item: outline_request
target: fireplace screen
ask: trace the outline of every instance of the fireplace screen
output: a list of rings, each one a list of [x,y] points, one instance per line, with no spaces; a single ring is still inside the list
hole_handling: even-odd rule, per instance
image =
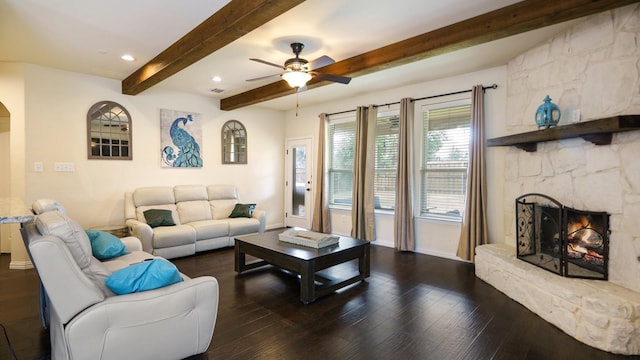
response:
[[[608,225],[609,215],[604,212],[597,212],[578,210],[566,207],[550,197],[540,194],[527,194],[516,198],[517,244],[517,257],[521,259],[562,276],[606,280],[608,276],[608,238],[609,230]]]

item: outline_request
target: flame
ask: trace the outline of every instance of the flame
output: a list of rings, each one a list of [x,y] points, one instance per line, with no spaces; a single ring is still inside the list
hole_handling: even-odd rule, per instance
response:
[[[600,246],[597,239],[600,238],[599,234],[594,230],[590,221],[587,216],[581,215],[578,221],[573,222],[568,225],[568,235],[575,240],[583,243],[597,245],[595,246]]]
[[[594,231],[589,228],[591,228],[591,224],[586,215],[581,215],[579,221],[576,221],[569,224],[568,229],[569,234],[573,234],[582,229],[587,230]],[[584,238],[584,235],[581,237]]]

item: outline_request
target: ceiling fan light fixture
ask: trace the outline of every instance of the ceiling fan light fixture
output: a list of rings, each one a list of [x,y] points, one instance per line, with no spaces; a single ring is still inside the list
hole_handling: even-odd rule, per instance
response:
[[[306,84],[312,77],[309,73],[298,71],[288,71],[282,74],[282,78],[292,87],[295,88],[299,88],[305,86]]]

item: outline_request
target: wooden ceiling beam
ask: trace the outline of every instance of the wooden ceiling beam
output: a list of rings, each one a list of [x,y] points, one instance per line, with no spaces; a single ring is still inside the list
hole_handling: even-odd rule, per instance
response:
[[[635,0],[526,0],[426,33],[376,49],[324,67],[318,71],[343,76],[357,77],[439,55],[481,44],[544,27],[613,9],[640,1]],[[220,110],[232,110],[295,93],[283,80],[220,100]],[[306,85],[309,89],[332,83],[327,81],[320,81],[314,78]]]
[[[206,20],[122,81],[122,94],[136,95],[173,75],[248,33],[303,2],[305,0],[233,0]]]

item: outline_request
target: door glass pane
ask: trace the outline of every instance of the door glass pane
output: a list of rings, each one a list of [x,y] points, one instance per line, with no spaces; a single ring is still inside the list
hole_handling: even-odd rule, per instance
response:
[[[293,192],[291,197],[292,201],[292,215],[299,216],[305,216],[305,196],[307,176],[306,171],[306,148],[303,146],[299,146],[292,149],[292,160],[293,162],[292,166],[293,170],[292,174],[293,178],[291,181],[293,185],[291,188]]]

